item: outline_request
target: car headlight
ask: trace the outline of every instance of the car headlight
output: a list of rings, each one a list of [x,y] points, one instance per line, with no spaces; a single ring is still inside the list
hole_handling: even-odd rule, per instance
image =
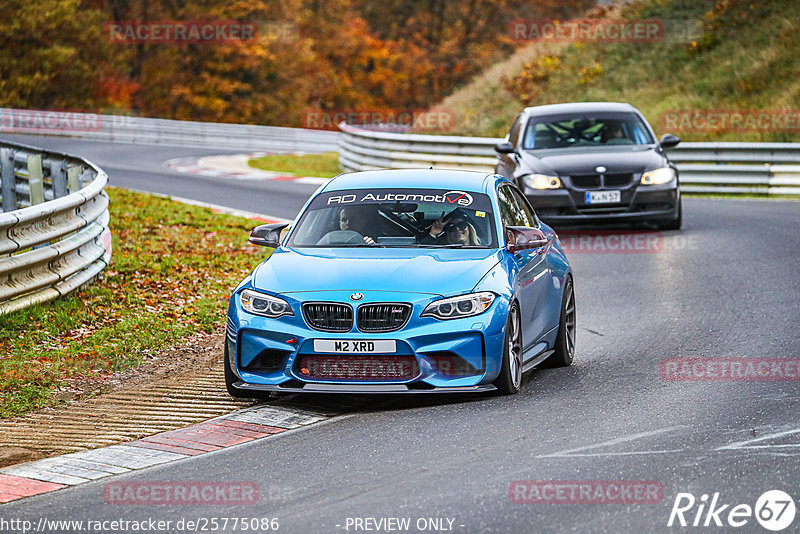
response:
[[[646,185],[655,185],[668,183],[675,178],[675,173],[673,169],[669,167],[666,167],[644,172],[641,178],[641,184]]]
[[[294,315],[288,303],[282,299],[262,293],[250,290],[244,290],[241,294],[241,300],[242,308],[249,313],[271,318],[277,318],[286,315]]]
[[[440,300],[430,303],[426,308],[421,315],[423,317],[428,316],[443,320],[455,319],[477,315],[482,313],[487,310],[495,299],[495,294],[488,292],[479,292]]]
[[[535,174],[524,177],[526,184],[530,187],[537,189],[558,189],[563,186],[559,177],[540,174]]]

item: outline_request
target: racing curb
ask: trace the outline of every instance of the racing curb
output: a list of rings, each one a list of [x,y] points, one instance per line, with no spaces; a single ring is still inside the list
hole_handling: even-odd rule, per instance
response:
[[[183,428],[164,432],[126,443],[53,457],[0,469],[0,504],[69,487],[98,479],[184,459],[248,442],[263,439],[290,430],[326,421],[330,416],[315,412],[290,408],[261,405],[239,411]]]
[[[0,504],[50,492],[102,478],[167,463],[267,437],[327,420],[329,416],[311,411],[269,406],[255,406],[183,428],[162,432],[138,440],[91,450],[82,451],[11,466],[0,469]],[[255,213],[180,197],[141,191],[145,193],[187,204],[210,209],[215,212],[271,223],[292,221],[274,216]]]
[[[173,171],[204,176],[220,177],[238,180],[265,180],[286,181],[300,184],[315,185],[321,185],[329,180],[328,178],[304,176],[300,176],[272,171],[261,170],[249,166],[248,160],[268,155],[268,153],[251,153],[249,154],[240,154],[198,157],[178,158],[167,161],[166,165]]]

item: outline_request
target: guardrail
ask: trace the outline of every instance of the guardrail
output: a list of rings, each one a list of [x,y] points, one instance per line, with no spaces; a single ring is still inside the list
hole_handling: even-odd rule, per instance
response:
[[[102,141],[156,145],[193,147],[261,152],[320,152],[337,151],[339,132],[281,127],[187,121],[98,114],[55,111],[0,108],[0,132],[65,136]]]
[[[689,193],[800,195],[800,143],[726,143],[686,142],[669,151],[669,157],[679,167],[682,191]],[[339,161],[342,168],[347,171],[387,168],[407,168],[434,167],[492,172],[497,161],[494,145],[504,140],[499,138],[446,136],[394,133],[369,130],[342,123],[338,126],[342,132],[339,147]]]
[[[111,255],[111,237],[109,229],[108,197],[104,191],[108,176],[102,169],[83,159],[24,145],[0,141],[0,188],[3,210],[0,214],[0,316],[36,303],[46,302],[70,293],[93,279],[108,265]]]

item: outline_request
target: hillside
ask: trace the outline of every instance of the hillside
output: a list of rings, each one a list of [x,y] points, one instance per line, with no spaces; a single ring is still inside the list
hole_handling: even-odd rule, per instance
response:
[[[675,20],[687,20],[683,27],[693,35],[678,37],[667,31],[665,39],[655,42],[601,44],[596,42],[548,44],[532,43],[504,62],[497,64],[441,102],[436,108],[455,111],[458,127],[445,133],[465,135],[503,136],[519,109],[526,106],[575,101],[626,101],[641,109],[658,134],[675,132],[685,140],[705,140],[800,141],[800,36],[795,29],[800,16],[800,4],[792,0],[697,2],[693,0],[637,0],[605,18],[662,19],[667,29],[676,27]],[[727,122],[734,114],[728,112],[741,112],[744,118],[738,131],[732,131]],[[706,122],[691,125],[685,118],[698,109]],[[748,123],[759,110],[766,112],[768,117]]]

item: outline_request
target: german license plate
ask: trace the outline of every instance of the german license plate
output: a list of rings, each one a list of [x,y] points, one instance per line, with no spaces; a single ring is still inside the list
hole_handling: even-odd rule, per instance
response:
[[[314,351],[318,353],[369,354],[396,353],[396,340],[337,340],[315,339],[313,345]]]
[[[613,203],[617,203],[621,202],[621,195],[620,191],[594,191],[585,193],[585,203],[588,204]]]

